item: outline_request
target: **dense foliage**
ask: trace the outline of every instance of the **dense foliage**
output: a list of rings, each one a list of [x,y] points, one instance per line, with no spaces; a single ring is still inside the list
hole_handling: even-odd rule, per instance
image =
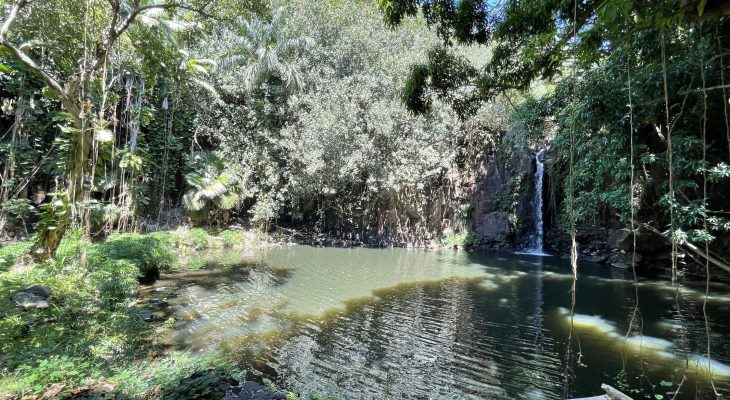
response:
[[[444,106],[432,116],[414,116],[401,104],[401,92],[412,61],[421,60],[439,39],[417,18],[393,33],[384,27],[374,4],[286,2],[259,7],[252,3],[242,8],[259,12],[250,18],[239,10],[229,9],[236,17],[221,17],[230,6],[216,3],[119,3],[119,10],[91,2],[88,8],[59,2],[59,12],[82,21],[93,11],[106,17],[94,23],[95,32],[74,31],[85,24],[61,23],[68,35],[92,36],[117,22],[114,16],[137,6],[136,18],[115,36],[108,52],[93,55],[91,63],[106,63],[104,67],[73,66],[70,53],[52,53],[24,44],[19,35],[35,36],[38,28],[25,26],[44,10],[27,4],[21,11],[7,42],[46,63],[40,69],[62,84],[73,84],[80,74],[88,101],[82,105],[52,97],[38,71],[8,53],[4,54],[5,126],[10,127],[3,149],[8,154],[3,181],[3,231],[21,235],[36,225],[37,241],[31,253],[39,259],[50,257],[69,224],[84,226],[87,235],[94,236],[180,222],[178,209],[183,207],[193,222],[226,222],[236,217],[263,224],[276,220],[311,223],[323,228],[357,232],[359,238],[376,234],[395,235],[429,212],[433,196],[445,196],[446,208],[437,212],[448,218],[469,199],[451,200],[445,195],[472,167],[502,127],[506,109],[498,103],[482,107],[483,116],[465,120]],[[400,238],[405,241],[419,241],[440,230],[440,222]],[[56,43],[53,51],[68,46],[99,48],[86,42]],[[63,56],[68,71],[53,70]],[[382,219],[387,212],[399,213],[403,218]],[[88,107],[78,116],[69,107]],[[463,48],[464,57],[475,51]],[[210,21],[222,21],[213,29]]]
[[[47,383],[82,384],[80,376],[98,372],[136,387],[131,371],[115,369],[154,347],[146,338],[158,335],[131,305],[138,278],[175,265],[172,250],[235,247],[243,240],[241,231],[224,231],[214,239],[198,227],[179,234],[140,234],[184,224],[220,228],[230,223],[249,222],[268,230],[273,224],[296,224],[327,231],[353,243],[478,246],[488,239],[473,227],[488,211],[510,236],[521,215],[532,186],[534,151],[547,147],[546,221],[550,227],[575,235],[576,229],[641,227],[684,247],[697,262],[729,270],[730,222],[726,205],[730,198],[730,121],[726,79],[730,6],[721,0],[459,0],[359,0],[355,1],[261,0],[4,0],[0,4],[0,230],[2,240],[32,239],[0,248],[0,291],[9,295],[28,283],[44,283],[55,289],[61,306],[32,315],[16,309],[7,298],[0,302],[3,387],[18,393],[39,392]],[[174,387],[179,377],[197,372],[188,368],[159,385]],[[203,383],[220,378],[215,371],[192,379]],[[499,188],[476,188],[477,178]],[[48,322],[41,330],[34,323],[36,316]]]
[[[730,226],[724,208],[729,191],[730,127],[728,120],[725,73],[728,27],[725,18],[730,12],[726,2],[702,1],[585,1],[508,1],[501,7],[489,1],[446,1],[384,0],[378,2],[389,24],[396,25],[421,11],[443,41],[431,51],[427,62],[414,64],[404,90],[404,101],[416,113],[433,112],[430,102],[434,96],[446,100],[457,112],[471,114],[478,103],[503,95],[527,97],[513,112],[508,139],[527,141],[536,147],[549,146],[553,155],[550,209],[564,231],[576,224],[614,227],[646,222],[679,245],[708,244],[710,252],[727,253],[728,244],[724,239]],[[483,67],[474,66],[452,49],[453,43],[490,43],[491,57]],[[714,264],[729,269],[725,261]]]

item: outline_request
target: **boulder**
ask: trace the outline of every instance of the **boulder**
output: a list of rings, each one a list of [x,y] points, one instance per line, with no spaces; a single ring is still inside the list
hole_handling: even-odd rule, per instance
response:
[[[658,253],[665,249],[669,246],[667,240],[661,236],[652,232],[640,231],[636,233],[636,252],[646,254]],[[609,249],[615,249],[629,252],[633,252],[633,246],[634,238],[629,229],[619,229],[610,232],[606,244]]]
[[[608,257],[608,255],[601,253],[597,253],[599,254],[591,255],[587,255],[582,259],[589,262],[598,263],[603,263],[607,261]]]
[[[21,291],[22,292],[30,293],[42,298],[45,299],[51,296],[52,292],[51,288],[41,285],[36,284],[30,286],[26,288]]]
[[[145,310],[143,311],[142,312],[142,316],[144,321],[149,322],[153,320],[155,316],[154,315],[151,311]]]
[[[618,249],[620,246],[625,245],[627,238],[630,242],[632,241],[631,232],[629,229],[620,229],[616,230],[611,230],[608,235],[606,242],[607,247],[610,249]]]
[[[510,216],[507,212],[500,211],[496,211],[488,214],[484,217],[477,231],[484,236],[487,240],[499,242],[503,242],[514,233],[514,224]]]
[[[35,284],[28,287],[18,292],[10,298],[16,305],[24,309],[44,309],[49,307],[49,303],[45,300],[50,297],[53,291],[49,287]]]
[[[49,303],[42,297],[32,293],[22,291],[13,295],[11,299],[15,302],[17,306],[27,310],[28,309],[44,309],[49,307]]]
[[[620,252],[613,252],[608,258],[608,264],[614,267],[623,269],[627,269],[632,267],[632,258],[634,262],[634,266],[636,266],[640,263],[642,259],[641,255],[637,253],[633,258],[631,254],[627,254]]]
[[[605,241],[608,234],[606,231],[606,229],[598,226],[593,226],[593,227],[577,229],[576,234],[576,239],[578,243],[589,243],[596,242]]]

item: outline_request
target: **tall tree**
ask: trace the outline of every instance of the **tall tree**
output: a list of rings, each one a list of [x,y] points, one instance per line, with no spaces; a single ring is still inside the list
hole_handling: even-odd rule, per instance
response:
[[[16,0],[6,9],[5,18],[0,29],[0,46],[21,62],[29,72],[41,79],[58,99],[66,113],[68,125],[63,128],[69,136],[68,155],[65,164],[66,173],[63,188],[57,188],[56,200],[46,207],[31,253],[34,258],[41,260],[53,256],[72,220],[76,204],[83,199],[89,190],[89,174],[92,169],[92,148],[95,132],[105,128],[103,104],[109,80],[105,73],[110,54],[115,44],[143,14],[155,10],[165,10],[171,13],[182,11],[205,17],[215,17],[210,13],[222,11],[219,5],[211,1],[181,0],[162,2],[146,0],[88,0],[85,5],[78,1],[55,0],[47,3],[37,3],[27,0]],[[37,61],[39,56],[27,42],[23,27],[44,19],[51,8],[54,15],[67,16],[84,21],[72,37],[73,43],[66,43],[71,55],[80,56],[74,50],[81,47],[83,51],[75,65],[64,72],[58,69],[65,64],[56,59],[51,62]],[[58,54],[63,55],[63,49],[56,49]],[[67,65],[75,62],[65,59]]]
[[[409,107],[415,111],[426,111],[428,107],[427,94],[434,92],[447,99],[458,89],[471,85],[479,89],[472,100],[486,100],[512,89],[524,90],[537,80],[555,78],[566,71],[565,65],[573,58],[573,27],[577,34],[576,47],[577,61],[586,65],[595,62],[609,53],[626,38],[629,31],[644,28],[658,28],[674,27],[683,22],[710,22],[730,15],[730,3],[720,0],[590,0],[586,1],[564,0],[545,1],[541,0],[377,0],[387,22],[393,26],[401,23],[405,17],[422,13],[430,26],[436,29],[445,47],[431,53],[428,62],[414,66],[404,96]],[[482,69],[474,69],[464,59],[447,50],[455,43],[490,44],[492,54],[489,63]]]
[[[266,20],[259,17],[242,21],[239,29],[235,31],[230,39],[233,41],[232,48],[219,62],[219,68],[225,71],[238,67],[242,67],[243,82],[246,90],[251,91],[258,89],[261,85],[273,78],[280,80],[287,89],[298,89],[302,87],[301,75],[295,63],[297,55],[313,45],[314,41],[310,37],[296,35],[286,28],[285,8],[281,7],[275,9],[270,20]]]

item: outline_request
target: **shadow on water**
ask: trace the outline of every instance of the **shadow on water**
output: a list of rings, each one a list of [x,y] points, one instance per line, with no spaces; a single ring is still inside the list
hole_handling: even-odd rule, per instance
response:
[[[520,398],[549,399],[562,397],[572,278],[568,264],[559,258],[499,253],[478,254],[397,249],[340,249],[297,246],[271,249],[243,260],[207,264],[204,269],[163,276],[149,290],[151,302],[166,303],[165,315],[176,319],[170,345],[195,351],[223,349],[244,368],[255,368],[285,387],[301,392],[338,392],[343,399],[386,398]],[[623,376],[621,352],[634,300],[634,285],[627,272],[588,263],[580,266],[574,324],[580,342],[584,366],[575,367],[572,392],[576,397],[597,394],[602,383],[640,388],[648,395],[671,393],[682,378],[687,360],[695,363],[684,386],[688,393],[710,394],[706,364],[701,355],[705,344],[701,305],[703,292],[687,287],[678,293],[683,314],[681,323],[675,309],[676,290],[661,281],[644,278],[638,284],[644,335],[630,335],[623,345],[627,363]],[[717,292],[708,304],[713,344],[713,370],[719,391],[729,395],[730,357],[728,298]],[[153,300],[161,292],[165,300]]]

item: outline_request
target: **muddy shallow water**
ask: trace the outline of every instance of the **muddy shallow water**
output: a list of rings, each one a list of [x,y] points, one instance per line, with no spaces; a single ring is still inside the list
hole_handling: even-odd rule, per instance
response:
[[[516,398],[549,399],[600,394],[600,383],[643,389],[634,397],[661,395],[669,399],[685,376],[680,398],[711,398],[710,375],[717,391],[730,396],[730,288],[714,284],[707,303],[712,355],[708,370],[707,345],[702,307],[704,287],[687,284],[677,289],[664,280],[640,277],[637,313],[635,290],[631,273],[588,263],[580,265],[575,308],[570,318],[572,274],[566,261],[559,258],[498,253],[474,255],[466,252],[355,248],[273,247],[249,254],[237,252],[199,254],[188,262],[201,269],[165,275],[142,292],[158,318],[176,318],[169,340],[170,346],[201,352],[223,349],[244,366],[255,368],[285,387],[301,392],[335,393],[346,399],[395,398],[501,399]]]

